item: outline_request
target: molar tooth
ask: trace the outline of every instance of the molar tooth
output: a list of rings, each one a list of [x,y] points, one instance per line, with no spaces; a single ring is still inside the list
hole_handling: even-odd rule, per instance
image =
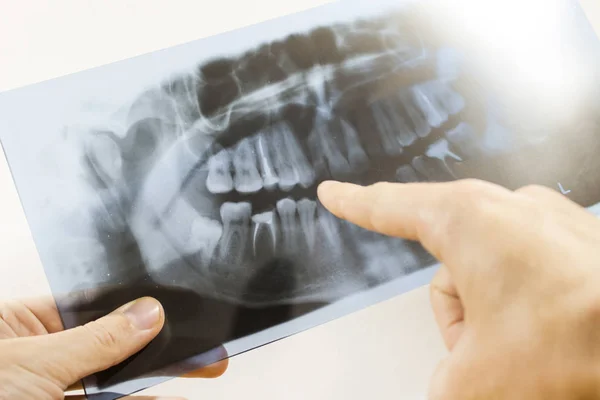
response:
[[[439,109],[436,105],[435,96],[432,92],[431,94],[428,85],[416,85],[412,87],[412,93],[414,101],[425,116],[430,126],[435,127],[439,127],[448,119],[448,115],[444,111]]]
[[[315,128],[311,133],[309,139],[309,146],[313,155],[313,159],[319,172],[324,172],[323,170],[328,169],[331,175],[335,179],[342,179],[353,172],[351,166],[341,152],[336,143],[334,135],[339,132],[334,132],[330,129],[330,124],[321,117],[315,124]]]
[[[220,209],[220,213],[223,224],[223,233],[219,245],[219,256],[221,260],[225,260],[238,265],[243,259],[249,234],[249,224],[251,213],[251,204],[247,202],[238,203],[224,202]]]
[[[208,175],[206,181],[206,186],[209,191],[214,194],[220,194],[227,193],[233,190],[234,185],[231,173],[231,168],[232,164],[230,155],[227,149],[222,149],[214,155],[209,158],[208,165]]]
[[[466,103],[464,98],[457,92],[452,89],[449,85],[442,82],[431,82],[429,86],[431,87],[430,91],[435,94],[435,96],[440,107],[446,110],[448,114],[453,115],[460,113],[465,107]]]
[[[268,190],[272,190],[279,183],[279,179],[276,174],[267,144],[267,139],[264,132],[260,132],[256,139],[255,146],[257,153],[263,182],[263,186]]]
[[[237,145],[233,155],[233,164],[235,169],[234,180],[234,185],[237,192],[244,193],[254,193],[259,191],[262,187],[262,181],[256,165],[256,159],[253,147],[249,138],[244,138]]]
[[[359,173],[367,170],[369,166],[369,161],[365,151],[362,147],[357,132],[347,121],[340,119],[340,127],[344,137],[348,156],[348,160],[350,165],[354,171]]]
[[[297,209],[296,202],[289,198],[280,199],[276,204],[276,206],[281,224],[281,229],[284,243],[283,247],[286,252],[293,252],[298,249],[298,232],[296,220],[296,211]]]
[[[313,251],[315,247],[315,238],[316,228],[315,221],[317,205],[315,201],[304,198],[297,202],[297,206],[300,222],[300,224],[305,236],[309,251]]]
[[[400,155],[403,151],[403,149],[398,139],[397,133],[401,128],[400,126],[396,125],[392,119],[388,109],[385,103],[381,101],[371,106],[371,110],[374,116],[375,121],[382,140],[383,148],[387,155],[392,156]]]
[[[290,157],[291,165],[295,172],[299,182],[302,187],[307,188],[314,184],[316,178],[316,174],[310,165],[300,146],[300,145],[291,129],[287,124],[283,124],[282,127],[283,142],[285,143],[285,149]]]
[[[253,252],[255,259],[258,255],[257,248],[257,244],[262,236],[263,235],[267,235],[270,242],[268,247],[270,247],[267,256],[273,255],[277,248],[277,230],[275,218],[275,213],[272,211],[268,211],[252,216],[253,228]]]
[[[286,140],[284,136],[285,128],[283,125],[279,124],[271,130],[271,137],[274,159],[275,168],[279,179],[279,188],[283,191],[289,191],[300,182],[300,178],[293,166],[293,162],[289,154],[288,155]]]
[[[399,100],[407,115],[411,121],[415,132],[418,137],[423,138],[428,136],[431,132],[431,128],[427,121],[424,117],[415,107],[412,100],[406,92],[404,92],[399,94]]]

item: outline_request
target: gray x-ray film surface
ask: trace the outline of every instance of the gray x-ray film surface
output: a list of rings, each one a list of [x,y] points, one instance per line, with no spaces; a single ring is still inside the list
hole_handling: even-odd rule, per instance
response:
[[[120,365],[85,379],[85,389],[90,398],[111,399],[130,394],[206,364],[247,351],[366,307],[427,283],[437,268],[437,261],[416,243],[371,233],[331,216],[316,200],[316,185],[329,178],[364,184],[378,182],[448,181],[467,177],[485,179],[513,189],[531,182],[553,187],[587,208],[600,202],[600,180],[594,176],[600,162],[598,69],[598,43],[577,2],[545,1],[543,10],[509,1],[471,2],[454,10],[447,2],[351,1],[337,2],[239,30],[4,93],[0,97],[0,137],[43,265],[67,329],[99,317],[144,294],[158,298],[165,307],[167,322],[161,334],[149,346]]]

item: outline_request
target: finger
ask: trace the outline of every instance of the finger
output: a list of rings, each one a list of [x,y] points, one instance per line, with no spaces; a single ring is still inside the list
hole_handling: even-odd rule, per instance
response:
[[[500,273],[489,266],[512,265],[518,258],[521,263],[525,254],[537,255],[530,249],[536,236],[535,227],[539,226],[539,206],[523,201],[511,191],[490,183],[474,180],[464,180],[445,183],[425,183],[403,184],[380,183],[365,187],[328,181],[319,186],[318,195],[321,203],[335,215],[367,229],[388,235],[419,241],[431,254],[448,267],[463,299],[467,301],[466,288],[480,289],[482,280],[489,284],[490,273]],[[484,259],[488,264],[481,264]]]
[[[436,322],[446,346],[449,351],[452,351],[455,345],[463,333],[464,329],[464,309],[456,288],[447,267],[443,265],[435,275],[430,284],[430,299]]]
[[[20,339],[24,345],[29,344],[31,353],[41,355],[33,360],[21,360],[26,367],[42,376],[52,379],[64,388],[77,381],[96,372],[109,368],[123,361],[143,348],[160,332],[164,323],[164,310],[158,301],[152,298],[142,298],[123,306],[106,316],[83,326],[49,335]]]
[[[43,325],[48,333],[55,333],[64,330],[64,327],[55,301],[52,296],[24,299],[22,302],[35,316]]]
[[[228,368],[229,364],[229,359],[225,359],[218,362],[196,370],[189,373],[183,375],[182,378],[199,378],[210,379],[217,378],[221,376],[225,373]]]
[[[46,334],[47,330],[35,315],[22,302],[14,301],[6,301],[0,303],[0,339],[23,337]]]

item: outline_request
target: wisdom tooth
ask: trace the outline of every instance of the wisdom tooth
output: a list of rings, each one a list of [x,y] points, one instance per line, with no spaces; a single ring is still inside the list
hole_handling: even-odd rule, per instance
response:
[[[247,244],[249,237],[249,224],[251,213],[251,204],[247,202],[236,203],[228,202],[224,202],[220,209],[220,214],[223,224],[223,233],[219,245],[219,258],[237,264],[243,261]]]
[[[426,153],[427,156],[433,158],[437,158],[445,163],[446,158],[449,157],[453,158],[458,161],[463,161],[461,158],[450,150],[448,142],[446,139],[439,139],[430,145],[427,150]]]
[[[262,187],[262,181],[256,165],[256,159],[250,139],[244,137],[238,144],[233,155],[233,164],[235,169],[234,180],[234,185],[237,192],[244,193],[254,193],[259,191]]]
[[[269,152],[269,148],[266,143],[267,139],[264,132],[260,132],[257,136],[255,146],[257,153],[263,185],[267,190],[271,190],[279,183],[279,179],[276,174],[275,169],[272,162],[270,153]]]
[[[281,228],[284,245],[284,250],[288,252],[293,252],[298,249],[298,232],[296,220],[296,203],[292,200],[288,198],[280,199],[276,204],[276,206],[281,224]]]
[[[274,211],[269,211],[252,216],[253,228],[253,252],[255,259],[258,255],[257,250],[257,243],[265,243],[260,240],[265,239],[270,243],[265,247],[270,247],[268,254],[265,256],[273,255],[277,248],[277,230]],[[267,238],[264,238],[266,234]]]
[[[229,153],[226,149],[223,149],[209,158],[208,165],[209,170],[206,182],[207,189],[214,194],[220,194],[227,193],[233,190],[234,184],[231,175],[231,159]]]
[[[297,206],[300,222],[300,224],[305,236],[309,251],[313,251],[315,247],[315,238],[316,228],[315,221],[317,205],[316,202],[305,198],[298,201]]]

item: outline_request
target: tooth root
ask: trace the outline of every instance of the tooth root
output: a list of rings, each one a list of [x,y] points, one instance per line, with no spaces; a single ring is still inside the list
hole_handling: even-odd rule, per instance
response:
[[[262,189],[262,180],[258,171],[256,163],[256,159],[253,147],[250,139],[244,138],[237,145],[233,155],[233,165],[235,170],[234,179],[234,188],[240,193],[255,193]]]
[[[297,185],[300,181],[297,171],[293,167],[291,157],[287,150],[286,140],[284,136],[285,128],[283,125],[276,125],[271,132],[271,146],[273,150],[274,160],[274,164],[279,180],[278,185],[280,190],[284,191],[288,191]]]
[[[246,254],[247,242],[249,238],[249,225],[251,213],[251,204],[247,202],[238,203],[224,202],[220,209],[220,213],[223,224],[223,233],[219,245],[219,258],[233,264],[232,267],[237,267],[243,260],[244,255]]]
[[[297,208],[296,203],[291,199],[285,198],[280,200],[276,203],[276,207],[281,225],[281,230],[283,242],[283,248],[286,253],[290,253],[295,252],[298,248],[298,232],[296,220],[296,212]]]
[[[435,103],[435,98],[433,93],[429,93],[428,87],[425,85],[415,85],[412,89],[413,98],[416,104],[424,115],[426,119],[431,127],[439,127],[448,119],[448,115],[437,107]]]
[[[320,204],[318,204],[317,211],[318,228],[323,238],[326,242],[325,247],[331,251],[336,252],[341,250],[340,231],[340,226],[334,215],[332,214]]]
[[[445,162],[448,157],[455,159],[457,161],[463,161],[458,155],[454,153],[450,150],[448,141],[445,139],[439,139],[430,145],[426,152],[427,157],[436,158],[440,160]]]
[[[253,253],[255,258],[259,257],[263,258],[271,256],[275,254],[277,247],[277,227],[274,212],[269,211],[252,216],[253,230],[252,236],[253,240]],[[258,254],[262,250],[266,251],[266,254]]]
[[[222,149],[214,155],[209,158],[208,165],[208,175],[206,181],[206,186],[209,191],[214,194],[220,194],[227,193],[233,190],[234,185],[231,173],[232,164],[230,154],[226,149]]]
[[[419,111],[415,107],[412,101],[406,93],[401,93],[399,97],[400,102],[405,112],[411,121],[414,129],[415,134],[420,138],[424,138],[428,136],[431,132],[431,128],[427,121]]]
[[[306,241],[308,248],[308,250],[312,252],[315,248],[316,232],[316,226],[315,222],[317,206],[316,202],[308,199],[300,199],[297,204],[298,213],[300,221],[300,225],[305,236]]]
[[[404,165],[399,167],[396,171],[396,178],[398,182],[405,183],[415,183],[420,181],[415,170],[409,165]]]
[[[261,176],[263,181],[263,187],[268,190],[272,190],[279,183],[279,179],[275,171],[267,143],[267,138],[264,132],[258,134],[255,145],[256,150],[261,172]]]
[[[290,156],[291,166],[294,170],[298,179],[299,183],[302,187],[307,188],[313,185],[316,179],[315,173],[304,154],[302,149],[294,134],[287,124],[284,124],[281,131],[287,154]]]
[[[357,132],[349,123],[342,119],[340,122],[340,126],[344,137],[344,141],[346,145],[348,157],[348,161],[351,167],[354,171],[359,173],[367,170],[369,166],[369,160],[367,155],[360,142]]]
[[[400,127],[394,124],[389,115],[389,111],[383,102],[379,102],[372,105],[371,108],[377,127],[381,137],[383,148],[387,155],[392,156],[400,155],[403,151],[402,147],[395,132],[399,132]]]

